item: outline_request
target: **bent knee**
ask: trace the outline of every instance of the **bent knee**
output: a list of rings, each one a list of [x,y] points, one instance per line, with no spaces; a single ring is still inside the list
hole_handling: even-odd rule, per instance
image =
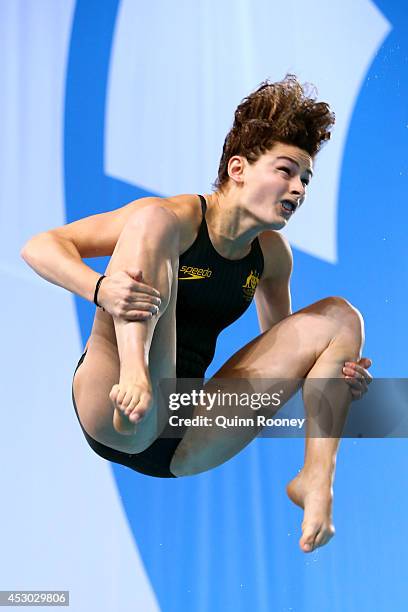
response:
[[[338,327],[338,331],[337,336],[341,336],[346,340],[346,344],[354,347],[359,354],[364,344],[365,338],[364,320],[359,310],[343,297],[337,296],[333,297],[327,298],[327,302],[330,312],[330,316],[335,316]]]
[[[162,243],[167,241],[171,244],[174,244],[175,240],[179,233],[180,229],[179,219],[175,213],[169,209],[157,203],[137,209],[129,216],[124,227],[137,230],[139,238],[146,237],[154,237]]]
[[[325,316],[331,323],[330,327],[333,333],[336,337],[343,336],[346,341],[354,346],[362,348],[365,339],[364,320],[359,310],[343,297],[337,296],[332,296],[323,299],[311,305],[306,310]]]
[[[335,316],[342,321],[354,326],[357,328],[364,328],[364,322],[363,317],[360,311],[346,299],[340,296],[331,296],[321,301],[325,303],[327,314]]]

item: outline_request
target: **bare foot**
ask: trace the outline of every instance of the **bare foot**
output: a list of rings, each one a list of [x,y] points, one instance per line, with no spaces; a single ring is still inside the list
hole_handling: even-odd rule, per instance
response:
[[[300,548],[305,552],[311,552],[320,546],[324,545],[333,537],[335,530],[332,520],[332,512],[333,492],[330,480],[315,476],[313,477],[301,471],[287,486],[287,493],[290,499],[297,505],[304,509],[304,519],[302,523],[302,536],[299,542]]]
[[[152,394],[151,383],[146,377],[136,380],[120,380],[118,384],[113,385],[112,389],[109,396],[114,407],[113,424],[115,430],[124,435],[133,435],[136,431],[137,425],[151,407],[152,403]]]

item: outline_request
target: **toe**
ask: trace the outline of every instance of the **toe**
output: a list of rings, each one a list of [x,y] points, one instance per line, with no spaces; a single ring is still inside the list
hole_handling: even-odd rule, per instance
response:
[[[115,384],[112,388],[110,393],[109,396],[112,402],[115,402],[116,400],[119,389],[119,385]]]
[[[320,532],[316,538],[315,545],[316,546],[322,546],[328,543],[330,539],[334,536],[335,531],[334,526],[330,525],[324,529],[322,529],[321,534]]]
[[[321,532],[319,532],[316,537],[314,543],[314,549],[315,549],[322,546],[326,544],[329,538],[327,534],[327,532],[323,531]]]
[[[313,544],[313,551],[319,547],[323,546],[328,543],[333,536],[335,531],[333,526],[329,525],[330,526],[322,526],[315,536]]]
[[[301,537],[299,542],[301,549],[305,552],[310,552],[314,549],[315,545],[315,540],[318,532],[318,528],[305,527],[303,533],[302,537]]]

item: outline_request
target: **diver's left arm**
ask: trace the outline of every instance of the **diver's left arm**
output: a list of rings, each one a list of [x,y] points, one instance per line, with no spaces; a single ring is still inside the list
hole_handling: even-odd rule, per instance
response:
[[[260,329],[263,333],[288,316],[292,314],[291,303],[290,282],[293,266],[293,256],[289,243],[283,235],[275,231],[266,231],[259,235],[259,240],[264,257],[264,270],[255,292],[255,301]]]
[[[289,242],[282,234],[275,231],[265,231],[258,237],[264,256],[264,272],[255,292],[255,301],[260,331],[263,333],[288,316],[292,314],[291,303],[290,280],[293,267],[293,256]],[[343,375],[350,387],[354,399],[359,399],[363,396],[372,380],[372,376],[367,370],[372,364],[370,359],[363,357],[357,362],[347,362],[343,368]]]

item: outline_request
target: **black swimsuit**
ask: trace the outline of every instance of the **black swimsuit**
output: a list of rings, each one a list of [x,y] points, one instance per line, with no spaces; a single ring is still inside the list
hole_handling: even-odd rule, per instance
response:
[[[220,255],[213,246],[209,236],[205,217],[206,211],[206,202],[204,197],[200,195],[203,216],[199,231],[195,241],[179,258],[178,292],[177,296],[176,313],[177,344],[176,349],[176,372],[178,378],[194,378],[204,380],[205,371],[213,359],[218,335],[225,328],[241,316],[251,303],[258,282],[262,275],[264,264],[263,254],[257,237],[252,243],[250,253],[244,258],[237,260],[229,260]],[[80,423],[84,435],[92,449],[103,458],[129,467],[139,472],[155,477],[174,477],[169,468],[174,453],[181,438],[159,438],[149,447],[140,453],[130,454],[115,450],[96,441],[88,435]],[[75,372],[81,364],[85,356],[86,350],[78,362]],[[75,399],[72,391],[73,404],[79,421]]]

